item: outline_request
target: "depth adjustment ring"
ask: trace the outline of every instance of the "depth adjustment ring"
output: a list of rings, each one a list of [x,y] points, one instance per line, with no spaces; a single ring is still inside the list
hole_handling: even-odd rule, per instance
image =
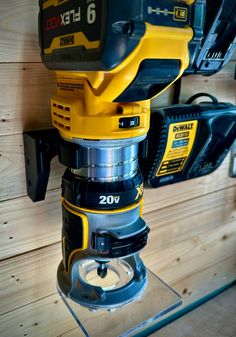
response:
[[[73,174],[68,168],[62,178],[62,195],[64,199],[74,206],[94,210],[114,210],[134,205],[141,201],[143,196],[143,178],[140,170],[133,178],[121,181],[113,182],[91,182],[91,181],[82,179]],[[102,200],[107,200],[108,196],[112,199],[110,204]]]

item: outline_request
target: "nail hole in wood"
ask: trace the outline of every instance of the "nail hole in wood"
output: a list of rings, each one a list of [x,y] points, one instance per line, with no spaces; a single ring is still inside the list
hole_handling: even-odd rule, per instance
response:
[[[6,222],[3,222],[4,225],[8,224],[8,222],[4,221]]]
[[[15,278],[15,275],[12,275],[11,278]]]
[[[12,235],[11,237],[10,235],[9,240],[13,239]]]
[[[2,122],[6,122],[6,119],[2,119]]]
[[[182,294],[187,294],[188,293],[188,289],[186,287],[182,292]]]
[[[21,280],[19,278],[15,280],[18,282]]]
[[[23,324],[20,324],[20,327],[23,327]]]

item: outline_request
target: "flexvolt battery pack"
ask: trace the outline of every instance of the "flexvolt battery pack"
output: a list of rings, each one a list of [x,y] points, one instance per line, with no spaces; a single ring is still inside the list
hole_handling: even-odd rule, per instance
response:
[[[197,105],[176,105],[153,111],[151,115],[151,125],[150,130],[146,139],[141,145],[140,150],[140,166],[145,180],[149,186],[154,187],[162,186],[202,176],[210,173],[217,169],[227,155],[232,144],[236,137],[236,107],[228,103],[204,103]]]

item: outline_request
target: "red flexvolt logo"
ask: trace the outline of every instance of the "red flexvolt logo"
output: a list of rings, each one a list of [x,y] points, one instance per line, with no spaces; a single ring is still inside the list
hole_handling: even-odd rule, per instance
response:
[[[75,22],[77,22],[81,20],[81,9],[82,8],[78,7],[78,10],[73,9],[64,13],[59,16],[55,16],[51,18],[47,19],[45,26],[45,31],[55,30],[56,29],[61,26],[65,26]]]
[[[62,26],[62,23],[60,17],[56,17],[57,16],[47,19],[45,27],[45,30],[46,32],[51,30],[55,30],[58,26]]]

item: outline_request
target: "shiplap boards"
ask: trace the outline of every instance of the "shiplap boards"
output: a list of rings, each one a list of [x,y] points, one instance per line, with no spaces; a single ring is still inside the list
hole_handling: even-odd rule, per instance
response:
[[[209,77],[203,76],[198,76],[184,77],[183,80],[181,95],[181,101],[184,102],[191,96],[199,92],[203,92],[211,94],[216,97],[219,101],[228,102],[233,103],[231,104],[236,104],[236,82],[234,78],[236,63],[235,61],[232,61],[219,73]],[[199,100],[204,102],[209,101],[209,98],[203,97]]]
[[[0,62],[40,62],[40,52],[38,42],[38,1],[26,0],[1,0],[0,23]]]
[[[4,63],[0,65],[0,119],[0,135],[6,135],[22,133],[23,131],[47,128],[47,127],[51,126],[50,101],[56,90],[56,80],[54,72],[46,69],[41,63],[37,64],[31,63]]]

